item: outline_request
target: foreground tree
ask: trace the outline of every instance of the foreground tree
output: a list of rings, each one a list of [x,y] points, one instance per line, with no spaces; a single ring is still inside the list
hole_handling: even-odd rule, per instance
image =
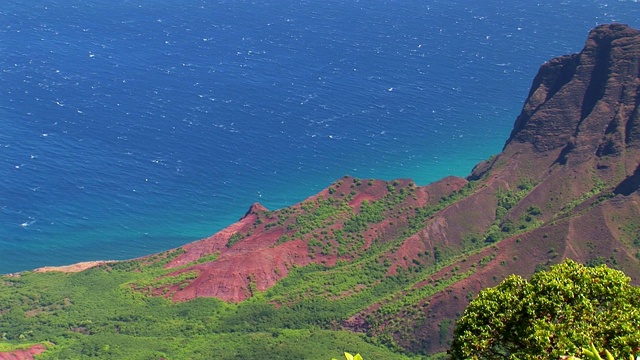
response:
[[[621,272],[602,265],[594,268],[583,266],[569,259],[547,271],[536,274],[528,281],[514,274],[496,287],[484,290],[469,305],[456,327],[450,354],[453,359],[551,359],[570,354],[581,354],[581,349],[589,347],[592,342],[596,347],[609,349],[616,358],[626,358],[640,347],[640,288],[630,285],[630,279]]]

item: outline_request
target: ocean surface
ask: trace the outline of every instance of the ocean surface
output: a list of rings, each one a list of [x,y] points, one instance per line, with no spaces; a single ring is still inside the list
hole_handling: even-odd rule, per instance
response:
[[[422,186],[447,175],[467,176],[475,164],[501,151],[540,64],[555,56],[580,51],[592,26],[613,21],[640,26],[640,5],[637,1],[597,0],[544,1],[320,0],[4,0],[0,2],[0,273],[99,259],[127,259],[172,248],[212,234],[240,218],[254,201],[274,210],[299,202],[346,174],[362,178],[412,178]]]

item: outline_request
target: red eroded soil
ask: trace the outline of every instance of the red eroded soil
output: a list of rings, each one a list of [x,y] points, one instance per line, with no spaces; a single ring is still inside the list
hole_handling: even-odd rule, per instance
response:
[[[45,346],[41,344],[37,344],[28,349],[24,350],[17,350],[9,352],[0,352],[0,360],[33,360],[34,356],[42,353],[46,350]]]
[[[582,262],[603,261],[626,272],[636,283],[640,282],[640,264],[636,240],[640,215],[640,117],[638,91],[640,52],[640,32],[620,24],[602,25],[592,31],[581,53],[557,58],[542,65],[503,152],[476,166],[468,179],[475,182],[467,197],[453,203],[417,224],[411,215],[439,202],[468,183],[465,179],[449,177],[423,187],[417,187],[410,180],[402,179],[391,182],[345,177],[297,205],[271,212],[257,203],[237,222],[208,238],[183,246],[183,252],[166,266],[172,276],[191,274],[191,280],[152,291],[178,302],[199,297],[216,297],[226,301],[239,302],[273,286],[294,267],[316,263],[332,266],[339,260],[356,260],[374,241],[385,246],[398,239],[402,241],[379,255],[390,263],[389,274],[447,265],[425,280],[366,308],[342,324],[348,329],[392,336],[400,348],[417,353],[432,353],[446,349],[446,331],[439,326],[454,323],[470,300],[482,289],[495,285],[511,273],[529,277],[537,270],[569,258]],[[380,319],[376,326],[367,324],[367,316],[389,303],[398,302],[411,291],[452,279],[455,274],[468,274],[443,289]],[[350,238],[335,236],[343,230],[345,237],[350,221],[362,214],[364,201],[385,206],[384,215],[357,228],[352,220]],[[324,207],[338,206],[338,213],[319,220],[311,216],[325,199]],[[411,328],[410,334],[397,324]]]
[[[310,233],[297,234],[297,217],[309,214],[305,207],[323,200],[332,198],[339,202],[346,198],[353,214],[357,214],[364,201],[371,202],[382,199],[391,192],[403,190],[411,193],[399,207],[416,207],[438,202],[442,198],[461,188],[468,182],[461,178],[449,177],[424,187],[416,187],[411,180],[401,179],[390,182],[378,180],[360,180],[345,176],[328,188],[298,204],[283,210],[271,212],[259,204],[254,204],[240,220],[208,238],[182,246],[184,252],[169,263],[165,268],[177,270],[167,276],[175,277],[185,274],[197,275],[196,279],[151,290],[155,294],[164,296],[176,301],[185,301],[198,297],[215,297],[226,301],[239,302],[252,296],[254,291],[263,291],[275,285],[277,281],[285,277],[293,266],[303,266],[313,263],[333,266],[339,258],[336,251],[338,244],[334,244],[334,251],[328,253],[317,251],[311,252],[310,241],[342,229],[343,224],[351,215],[342,215]],[[395,221],[387,220],[371,224],[367,230],[361,233],[364,243],[360,249],[343,254],[342,259],[352,259],[360,252],[369,247],[374,240],[382,242],[394,239],[400,229],[407,225],[407,218],[398,217]],[[218,260],[198,263],[198,259],[215,254]]]

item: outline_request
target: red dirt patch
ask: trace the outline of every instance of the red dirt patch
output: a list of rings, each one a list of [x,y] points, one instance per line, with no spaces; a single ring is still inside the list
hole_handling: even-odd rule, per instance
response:
[[[45,346],[41,344],[36,344],[28,349],[22,350],[18,350],[7,352],[0,352],[0,360],[33,360],[34,356],[42,353],[46,350]]]

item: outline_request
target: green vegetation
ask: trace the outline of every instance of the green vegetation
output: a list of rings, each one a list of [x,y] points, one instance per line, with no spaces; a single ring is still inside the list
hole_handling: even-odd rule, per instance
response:
[[[346,202],[337,200],[331,197],[327,198],[320,197],[315,201],[309,201],[302,203],[301,207],[304,212],[295,218],[295,222],[287,230],[295,230],[293,238],[299,238],[314,231],[325,227],[335,222],[337,218],[351,213],[351,209]]]
[[[371,203],[365,200],[362,203],[360,207],[360,212],[346,221],[343,227],[346,232],[360,232],[366,230],[369,224],[380,222],[385,219],[385,211],[387,207],[384,200],[378,201]]]
[[[139,359],[167,357],[172,359],[225,358],[311,358],[326,359],[347,349],[357,349],[365,358],[406,359],[379,344],[394,344],[385,340],[370,342],[373,338],[337,330],[339,324],[371,304],[388,298],[390,306],[383,307],[386,311],[397,306],[415,306],[422,296],[441,290],[465,274],[451,274],[431,287],[416,292],[399,303],[392,295],[409,289],[435,272],[439,267],[431,266],[428,257],[407,269],[399,268],[394,276],[389,274],[390,262],[383,255],[392,251],[408,236],[416,232],[430,215],[460,199],[472,189],[471,185],[433,206],[422,208],[405,207],[404,202],[415,190],[415,185],[393,182],[387,184],[389,192],[379,200],[362,202],[356,212],[348,204],[355,195],[337,191],[330,197],[306,201],[298,206],[258,216],[265,228],[279,226],[287,231],[278,242],[301,238],[309,239],[309,248],[343,256],[358,255],[355,259],[339,261],[331,268],[320,265],[291,268],[287,277],[265,292],[254,292],[254,297],[239,304],[229,304],[213,299],[198,299],[182,303],[172,303],[166,299],[174,289],[188,286],[198,273],[185,270],[188,266],[217,260],[220,253],[211,254],[177,268],[165,270],[164,266],[185,252],[179,249],[139,260],[114,263],[74,274],[50,273],[25,273],[15,277],[4,277],[0,283],[0,308],[9,310],[0,312],[0,332],[7,343],[15,346],[50,341],[54,344],[41,358],[122,358]],[[366,248],[363,233],[371,225],[389,218],[399,221],[401,217],[408,217],[415,226],[414,230],[399,233],[396,239],[385,242],[372,241]],[[432,256],[444,267],[450,255],[438,249]],[[239,232],[230,237],[227,246],[231,247],[247,235]],[[331,229],[335,223],[345,224],[345,228]],[[355,181],[352,186],[372,186]]]
[[[240,233],[234,233],[229,239],[226,245],[227,247],[231,247],[235,244],[243,239],[246,236]]]
[[[37,343],[22,343],[16,344],[14,343],[0,342],[0,352],[7,352],[17,350],[25,350],[30,348],[33,346],[39,344]],[[49,348],[53,345],[47,342],[45,345]]]
[[[528,178],[524,178],[519,181],[515,190],[498,189],[495,195],[497,200],[497,204],[494,222],[482,237],[485,243],[496,243],[506,238],[532,229],[540,226],[542,223],[535,219],[542,214],[541,209],[535,206],[530,206],[517,220],[505,220],[509,211],[534,189],[536,184]]]
[[[344,355],[346,360],[363,360],[363,358],[359,353],[355,355],[355,356],[347,352],[345,352]],[[333,358],[332,360],[338,360],[334,358]]]
[[[614,356],[606,349],[602,352],[598,351],[596,347],[591,343],[589,347],[586,348],[582,348],[582,353],[585,358],[591,360],[605,360],[599,355],[602,353],[604,354],[607,360],[615,360]],[[566,360],[582,360],[574,356],[562,356],[561,359]],[[628,360],[635,360],[636,356],[634,354],[630,354]]]
[[[134,287],[165,281],[163,276],[168,272],[162,266],[175,257],[171,252],[156,257],[157,263],[149,263],[141,260],[106,265],[75,274],[51,273],[24,273],[19,275],[2,277],[0,283],[0,331],[3,341],[1,349],[11,350],[49,341],[53,344],[40,358],[45,359],[117,358],[136,359],[162,358],[179,359],[279,359],[299,358],[324,360],[347,349],[357,349],[367,358],[402,359],[407,358],[366,342],[364,336],[347,332],[324,329],[312,324],[329,316],[321,311],[322,302],[306,301],[294,307],[283,306],[278,308],[259,296],[255,299],[236,305],[209,298],[201,298],[182,303],[173,303],[161,297],[153,297],[137,291]],[[192,276],[187,271],[185,277]]]
[[[195,264],[199,264],[211,262],[216,261],[220,255],[218,251],[213,254],[203,256],[194,262]]]
[[[166,287],[176,285],[183,284],[187,285],[190,281],[196,279],[198,275],[198,273],[194,271],[189,271],[173,276],[163,276],[155,278],[151,278],[138,281],[134,283],[137,289],[157,289],[162,287]]]
[[[518,276],[511,276],[496,287],[484,290],[470,303],[455,330],[451,353],[453,359],[503,359],[507,358],[530,359],[547,359],[558,358],[565,354],[577,354],[592,343],[598,347],[607,346],[616,357],[627,357],[640,347],[640,333],[637,328],[640,323],[640,288],[629,285],[631,280],[621,272],[602,266],[591,268],[567,260],[547,271],[538,272],[528,281]]]
[[[601,193],[607,188],[607,184],[603,180],[598,177],[594,175],[593,178],[593,185],[591,190],[583,194],[579,197],[571,201],[563,206],[560,212],[557,217],[565,215],[569,213],[576,207],[581,204],[588,199],[593,197]],[[604,194],[595,202],[597,203],[611,196],[613,194]]]
[[[453,192],[449,195],[441,198],[437,204],[424,206],[424,207],[415,208],[415,213],[409,219],[409,223],[406,229],[404,230],[403,235],[407,237],[414,234],[423,228],[425,221],[439,211],[472,194],[476,187],[476,182],[470,181],[458,191]]]
[[[510,209],[514,206],[536,186],[533,181],[527,178],[524,178],[519,181],[517,185],[517,190],[508,190],[500,189],[496,192],[496,196],[498,201],[498,206],[496,212],[496,218],[502,219],[509,209]]]
[[[197,278],[202,267],[189,268],[194,265],[217,261],[221,255],[218,251],[171,270],[164,267],[185,252],[181,248],[138,260],[109,264],[75,274],[49,273],[27,273],[0,278],[0,335],[6,350],[49,341],[51,345],[41,359],[75,358],[266,359],[288,358],[326,359],[337,353],[356,349],[367,359],[405,359],[402,346],[415,341],[416,324],[429,324],[428,311],[430,297],[492,265],[498,253],[497,242],[540,226],[549,216],[537,206],[517,206],[536,186],[531,180],[522,179],[514,189],[499,189],[495,194],[495,220],[488,229],[462,234],[462,243],[431,243],[423,229],[440,212],[477,191],[487,190],[482,183],[471,182],[438,200],[424,198],[413,183],[405,181],[382,182],[351,180],[345,178],[332,185],[326,194],[282,210],[258,213],[254,223],[230,236],[226,245],[229,249],[256,231],[275,234],[272,247],[294,240],[306,243],[311,258],[323,256],[318,263],[302,267],[287,263],[287,276],[265,291],[257,291],[257,280],[250,274],[249,299],[237,304],[202,298],[182,303],[173,303],[169,300],[176,291],[189,286]],[[536,294],[534,283],[511,277],[497,288],[517,289],[517,294],[506,296],[481,293],[480,297],[494,311],[518,310],[516,297],[526,293],[531,301],[549,298],[544,304],[552,317],[552,293]],[[454,317],[437,319],[433,324],[436,343],[443,347],[449,346]],[[494,336],[496,331],[509,331],[525,337],[527,348],[548,350],[549,344],[536,344],[529,335],[495,325],[492,331],[476,332],[478,336]],[[366,324],[366,335],[341,330],[355,317]],[[624,241],[640,248],[636,226],[626,225],[620,231],[628,235]],[[425,243],[418,253],[406,247],[405,240],[412,235]],[[578,354],[583,342],[576,342],[574,346],[563,346],[554,354]],[[494,346],[480,357],[516,351],[502,345]],[[537,327],[538,334],[565,330],[557,320],[553,328]],[[602,272],[600,264],[611,261],[597,256],[587,264]],[[548,263],[540,265],[534,280],[545,275]],[[456,331],[458,342],[453,343],[453,349],[460,348],[461,321]],[[512,262],[500,257],[499,268],[508,269]],[[528,313],[522,312],[508,314],[519,320]],[[573,323],[576,328],[587,331],[593,329]],[[551,247],[549,258],[560,256]],[[466,291],[467,299],[473,298],[475,291]],[[493,279],[497,283],[504,275],[494,274]],[[558,280],[555,292],[566,284]],[[464,337],[465,346],[475,340]],[[565,340],[553,338],[553,346]],[[564,308],[563,314],[577,315]],[[483,337],[484,345],[494,341]],[[518,261],[514,253],[508,258]],[[615,355],[620,348],[612,347]],[[474,352],[480,349],[474,342]]]

